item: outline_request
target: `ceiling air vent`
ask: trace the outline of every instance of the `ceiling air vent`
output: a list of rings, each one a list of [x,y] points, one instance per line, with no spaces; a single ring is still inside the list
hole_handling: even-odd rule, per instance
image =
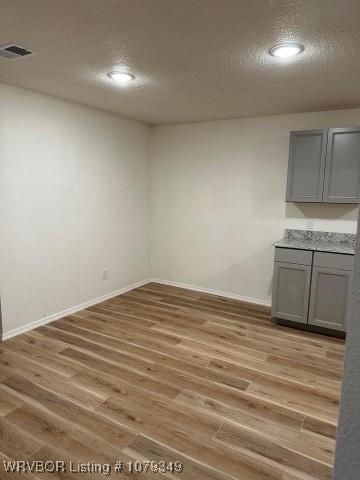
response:
[[[0,46],[0,58],[11,61],[16,60],[34,55],[35,53],[19,45],[13,43]]]

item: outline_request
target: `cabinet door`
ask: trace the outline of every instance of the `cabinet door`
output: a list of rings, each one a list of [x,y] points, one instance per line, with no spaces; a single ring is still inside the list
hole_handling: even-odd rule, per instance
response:
[[[311,266],[307,265],[300,265],[282,262],[275,262],[273,285],[272,317],[289,320],[300,323],[307,323],[308,311],[308,305],[310,288]]]
[[[351,271],[314,266],[313,268],[311,292],[309,312],[309,324],[341,331],[346,331],[346,320],[348,309],[352,273]]]
[[[354,127],[352,128],[334,128],[329,130],[327,151],[323,201],[333,203],[358,203],[360,200],[360,127]]]
[[[322,202],[323,194],[323,188],[325,169],[326,146],[327,138],[327,130],[308,130],[306,131],[299,131],[291,132],[290,137],[290,142],[287,186],[286,201],[301,202]]]

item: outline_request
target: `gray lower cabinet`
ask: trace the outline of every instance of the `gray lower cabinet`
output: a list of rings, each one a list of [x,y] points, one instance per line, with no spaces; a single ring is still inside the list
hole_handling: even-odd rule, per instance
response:
[[[275,262],[274,277],[274,285],[272,309],[272,316],[278,318],[307,324],[310,282],[311,276],[311,266],[307,265],[299,265],[291,263]]]
[[[272,316],[279,319],[345,332],[354,257],[353,255],[346,255],[334,253],[327,253],[281,248],[277,247],[275,251],[275,259],[273,285]]]
[[[312,279],[308,324],[336,330],[346,331],[346,320],[349,302],[349,297],[352,275],[351,271],[314,266],[312,273]]]
[[[291,202],[355,203],[360,203],[360,127],[347,127],[345,128],[335,128],[319,130],[294,131],[290,133],[290,139],[286,201]]]

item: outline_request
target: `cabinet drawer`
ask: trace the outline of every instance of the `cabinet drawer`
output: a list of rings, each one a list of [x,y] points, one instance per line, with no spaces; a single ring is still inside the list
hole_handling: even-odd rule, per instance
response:
[[[314,255],[314,263],[313,261],[314,266],[346,270],[352,270],[354,263],[354,255],[340,254],[335,253],[315,252]]]
[[[277,261],[302,265],[312,265],[312,258],[313,254],[312,251],[287,248],[276,247],[275,252],[275,261]]]

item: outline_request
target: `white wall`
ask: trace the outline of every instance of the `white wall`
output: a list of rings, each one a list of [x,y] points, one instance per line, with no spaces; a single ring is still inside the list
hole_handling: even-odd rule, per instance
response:
[[[285,204],[285,196],[289,135],[290,130],[353,125],[360,125],[360,109],[339,111],[262,117],[240,120],[233,120],[158,127],[152,130],[151,147],[151,251],[152,275],[157,278],[251,298],[266,303],[270,301],[274,250],[272,242],[282,237],[285,228],[307,228],[307,219],[313,220],[315,229],[356,233],[357,207],[345,205]]]
[[[0,85],[0,285],[4,333],[145,279],[149,277],[148,222],[149,191],[148,152],[149,128],[145,125],[92,109],[5,85]],[[105,282],[102,278],[102,269],[109,269],[111,278]]]
[[[100,111],[9,86],[0,85],[0,287],[4,332],[8,332],[147,279],[151,275],[158,278],[267,302],[270,298],[273,261],[273,241],[281,237],[285,227],[307,227],[307,218],[314,219],[314,229],[355,232],[357,208],[344,205],[297,205],[284,203],[289,130],[360,124],[360,110],[351,110],[157,127],[150,130],[147,126]],[[149,266],[149,145],[151,160],[151,273]],[[110,270],[110,280],[102,280],[102,269]]]

